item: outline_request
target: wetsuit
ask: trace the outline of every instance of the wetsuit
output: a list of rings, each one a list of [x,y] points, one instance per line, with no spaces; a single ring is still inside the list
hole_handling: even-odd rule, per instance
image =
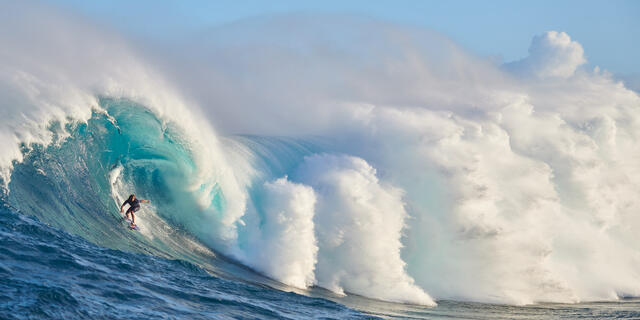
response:
[[[122,206],[126,205],[124,204],[129,204],[130,206],[130,207],[127,211],[132,210],[130,211],[137,212],[140,208],[140,202],[138,198],[137,198],[132,201],[131,201],[128,199],[124,202]]]

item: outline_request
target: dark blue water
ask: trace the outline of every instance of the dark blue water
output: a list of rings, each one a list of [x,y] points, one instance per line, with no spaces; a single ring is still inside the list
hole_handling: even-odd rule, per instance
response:
[[[363,314],[326,299],[314,298],[239,281],[227,280],[213,276],[194,264],[179,260],[172,260],[99,247],[79,237],[46,225],[33,218],[18,214],[2,203],[0,211],[0,317],[6,319],[147,319],[151,318],[220,319],[231,318],[242,319],[323,318],[339,319],[364,318]]]

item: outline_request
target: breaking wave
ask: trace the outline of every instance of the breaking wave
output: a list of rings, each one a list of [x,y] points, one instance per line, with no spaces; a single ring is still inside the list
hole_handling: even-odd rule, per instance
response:
[[[349,52],[342,42],[318,55],[306,41],[294,48],[283,46],[271,48],[267,57],[287,60],[275,69],[266,58],[250,50],[256,38],[242,30],[242,38],[221,45],[216,55],[191,59],[194,69],[172,71],[176,78],[199,82],[185,90],[162,77],[154,64],[116,37],[108,54],[99,47],[107,36],[96,30],[65,34],[76,27],[65,19],[51,28],[64,31],[39,42],[54,47],[81,39],[93,38],[80,58],[75,51],[52,52],[54,57],[27,59],[35,50],[4,31],[1,40],[15,50],[1,53],[6,62],[1,71],[3,201],[46,222],[102,246],[190,261],[227,274],[218,255],[225,256],[287,286],[305,289],[316,285],[339,294],[352,293],[381,300],[429,305],[442,298],[514,304],[608,300],[640,295],[640,248],[635,235],[640,228],[640,161],[640,97],[604,71],[586,69],[582,47],[562,32],[548,32],[534,39],[528,58],[502,66],[470,55],[441,37],[428,34],[429,47],[415,37],[415,32],[381,25],[358,25],[355,30],[379,30],[382,39],[372,40],[366,32],[343,34],[341,40],[356,38],[362,46]],[[139,212],[140,234],[133,234],[120,223],[119,205],[131,193],[153,201]],[[225,79],[223,95],[203,79],[205,71]],[[255,91],[236,75],[239,70],[254,70]],[[220,121],[225,131],[249,131],[253,124],[258,135],[221,134],[212,129]],[[35,32],[9,16],[6,29],[24,33]],[[361,54],[372,48],[391,48],[385,55]],[[297,39],[314,30],[285,35]],[[304,69],[309,58],[320,66]],[[213,107],[197,108],[218,97]],[[269,32],[284,33],[277,23]],[[256,95],[250,99],[241,98],[248,90]],[[291,43],[286,39],[270,39],[278,43]],[[333,35],[322,29],[321,38]],[[110,68],[94,65],[100,60]]]

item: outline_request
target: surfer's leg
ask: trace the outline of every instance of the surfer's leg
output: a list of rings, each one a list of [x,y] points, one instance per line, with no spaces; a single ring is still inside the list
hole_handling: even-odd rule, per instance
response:
[[[132,215],[132,220],[131,224],[134,225],[135,225],[135,216],[134,212],[138,211],[140,208],[140,206],[136,206],[131,208],[130,207],[131,217]]]

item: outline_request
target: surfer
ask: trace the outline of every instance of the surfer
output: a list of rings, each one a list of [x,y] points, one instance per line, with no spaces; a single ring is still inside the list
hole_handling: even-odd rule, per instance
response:
[[[121,205],[120,210],[121,214],[123,211],[123,207],[127,204],[131,205],[130,206],[126,212],[126,217],[124,218],[128,218],[130,213],[132,217],[131,222],[131,226],[135,226],[135,217],[134,212],[137,212],[140,208],[140,203],[149,203],[152,201],[148,200],[142,200],[135,198],[135,194],[131,194],[127,200]]]

